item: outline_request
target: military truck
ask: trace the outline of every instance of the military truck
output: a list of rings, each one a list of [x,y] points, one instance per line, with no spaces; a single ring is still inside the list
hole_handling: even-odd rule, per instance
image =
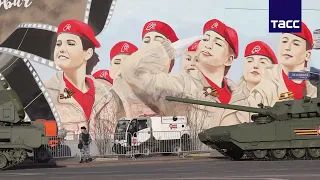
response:
[[[41,122],[24,122],[25,114],[24,109],[20,100],[14,90],[10,89],[8,84],[6,80],[0,80],[0,146],[0,170],[6,169],[14,166],[24,161],[27,157],[27,153],[32,153],[38,151],[43,148],[47,147],[49,140],[45,133],[45,125]]]
[[[252,122],[228,126],[215,127],[205,130],[198,134],[200,141],[233,160],[239,160],[244,157],[255,160],[281,160],[288,159],[292,160],[303,159],[320,159],[320,91],[319,74],[310,76],[310,82],[317,87],[317,98],[311,98],[306,96],[302,99],[296,100],[278,101],[273,107],[263,106],[263,104],[259,104],[259,108],[248,107],[233,105],[223,104],[198,100],[188,98],[170,97],[166,97],[167,101],[172,101],[229,109],[254,113],[251,117]]]
[[[153,117],[147,116],[141,116],[143,117],[127,118],[123,118],[119,120],[116,129],[113,151],[119,154],[126,154],[127,151],[138,151],[137,155],[138,154],[143,155],[148,155],[153,152],[161,153],[164,155],[168,155],[172,153],[177,153],[187,148],[190,138],[189,131],[189,127],[187,124],[187,118],[184,116],[168,116],[164,117],[158,116]]]

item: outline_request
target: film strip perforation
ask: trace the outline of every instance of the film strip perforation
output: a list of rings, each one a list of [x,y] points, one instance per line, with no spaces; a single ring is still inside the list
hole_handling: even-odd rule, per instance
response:
[[[87,2],[84,18],[84,22],[88,24],[88,22],[90,11],[92,0],[88,0]]]
[[[105,23],[104,28],[105,29],[109,23],[113,15],[115,7],[117,0],[113,0],[111,5],[110,8],[107,18]],[[92,0],[88,0],[87,3],[86,10],[84,18],[84,22],[87,23],[88,23],[90,12],[90,11]]]
[[[31,28],[45,30],[55,32],[57,32],[57,28],[58,27],[47,24],[37,23],[32,23],[28,22],[30,23],[22,23],[17,26],[16,29],[23,28]]]
[[[52,61],[38,56],[28,53],[14,49],[4,47],[0,47],[0,52],[3,52],[8,53],[21,58],[26,58],[33,61],[41,64],[52,69],[59,71],[62,69],[57,66],[56,66],[54,62]]]
[[[46,100],[47,101],[54,116],[55,117],[58,128],[59,129],[61,129],[61,123],[60,118],[53,103],[52,104],[52,100],[43,83],[39,77],[39,76],[34,68],[28,59],[24,58],[24,63],[26,64],[39,87]]]
[[[111,5],[109,13],[105,24],[104,29],[105,29],[110,22],[114,12],[115,7],[117,0],[113,0]]]

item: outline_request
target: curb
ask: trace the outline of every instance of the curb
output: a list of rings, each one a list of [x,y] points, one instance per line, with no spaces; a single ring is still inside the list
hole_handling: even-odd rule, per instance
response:
[[[218,159],[206,157],[198,157],[196,158],[181,158],[163,159],[144,159],[126,160],[108,161],[94,161],[86,164],[72,163],[62,163],[57,164],[57,166],[72,167],[80,167],[87,166],[91,167],[104,165],[103,166],[125,165],[136,164],[140,164],[159,163],[178,162],[182,162],[201,161],[209,161],[218,160]]]
[[[91,167],[104,165],[103,166],[121,165],[136,164],[161,163],[174,162],[179,162],[200,161],[210,161],[219,160],[219,158],[215,158],[206,156],[200,156],[198,157],[188,157],[180,158],[182,157],[170,158],[146,158],[130,159],[108,158],[98,158],[93,161],[89,163],[85,163],[81,164],[77,161],[69,162],[71,161],[57,161],[49,163],[43,164],[24,164],[18,165],[12,168],[13,169],[23,169],[44,168],[51,168],[72,167],[84,167],[88,166]]]

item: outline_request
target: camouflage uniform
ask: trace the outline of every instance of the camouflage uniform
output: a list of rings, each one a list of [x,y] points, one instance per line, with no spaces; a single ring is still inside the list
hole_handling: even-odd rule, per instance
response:
[[[80,158],[81,156],[81,160],[80,162],[86,161],[87,163],[89,160],[90,156],[90,152],[89,145],[90,145],[92,140],[90,136],[86,130],[85,132],[80,134],[79,137],[79,144],[82,144],[83,145],[81,149],[80,150],[81,154]],[[89,135],[88,142],[86,143],[84,142],[83,137],[84,134],[88,134]]]

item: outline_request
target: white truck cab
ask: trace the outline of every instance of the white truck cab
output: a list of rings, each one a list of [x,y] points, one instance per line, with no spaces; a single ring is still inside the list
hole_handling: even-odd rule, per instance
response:
[[[126,154],[127,151],[138,151],[143,154],[147,154],[153,152],[165,154],[169,154],[186,149],[185,147],[189,144],[190,137],[189,133],[190,129],[187,123],[187,118],[184,116],[164,116],[166,117],[156,116],[152,117],[146,116],[130,118],[123,118],[119,119],[116,129],[115,136],[115,142],[113,150],[118,154]]]

